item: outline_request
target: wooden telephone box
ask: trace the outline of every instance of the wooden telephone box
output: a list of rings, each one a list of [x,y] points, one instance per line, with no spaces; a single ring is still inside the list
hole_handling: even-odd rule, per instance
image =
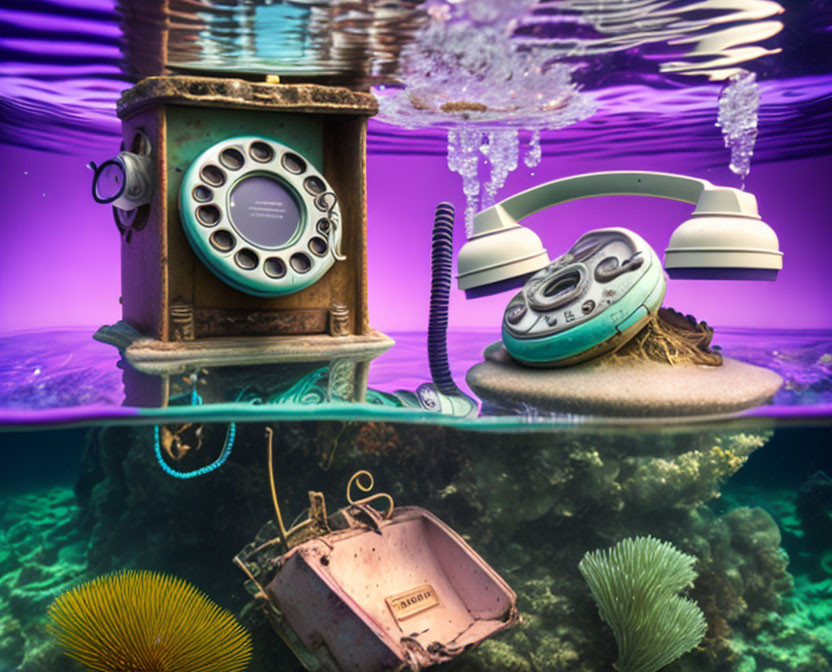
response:
[[[166,76],[146,78],[124,93],[117,106],[123,127],[122,154],[98,168],[93,192],[99,202],[113,202],[115,219],[122,236],[122,324],[100,329],[98,338],[119,345],[133,364],[228,359],[229,363],[316,360],[339,356],[372,357],[389,348],[393,341],[369,327],[367,304],[365,145],[367,119],[378,111],[374,96],[344,88],[306,84],[278,84],[203,77]],[[112,198],[101,183],[110,175]]]

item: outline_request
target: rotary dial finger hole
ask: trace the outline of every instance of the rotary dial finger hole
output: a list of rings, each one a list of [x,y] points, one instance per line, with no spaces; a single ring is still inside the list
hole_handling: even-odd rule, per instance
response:
[[[290,260],[290,265],[294,271],[300,274],[306,273],[311,269],[312,265],[311,259],[304,253],[299,252],[294,254],[293,254]]]
[[[326,241],[322,238],[316,236],[316,237],[311,238],[308,245],[311,252],[316,255],[321,257],[325,255],[328,249],[328,245]]]
[[[243,248],[235,254],[234,258],[237,265],[244,270],[252,270],[257,267],[259,260],[257,254],[252,250],[247,248]]]
[[[202,202],[206,202],[210,201],[213,197],[213,193],[211,189],[206,186],[202,185],[198,185],[193,189],[192,194],[193,198],[197,201]]]
[[[285,170],[293,174],[298,175],[306,171],[306,162],[299,156],[291,152],[286,152],[282,157],[281,164]]]
[[[222,186],[225,182],[225,173],[217,165],[209,164],[202,168],[201,173],[202,179],[211,186],[218,187]]]
[[[212,233],[209,240],[214,248],[221,252],[228,252],[232,250],[236,243],[234,236],[229,231],[223,230],[219,230]]]
[[[243,167],[245,160],[241,152],[235,148],[229,148],[222,151],[220,155],[220,161],[224,166],[230,170],[238,170]]]
[[[283,278],[286,274],[286,265],[280,258],[274,257],[269,257],[264,263],[264,270],[267,275],[272,278]]]
[[[197,208],[196,215],[199,222],[205,226],[214,226],[221,220],[221,214],[219,208],[214,205],[206,205]]]
[[[249,155],[256,161],[262,163],[270,162],[274,157],[274,153],[271,147],[266,142],[256,141],[251,144],[249,148]]]

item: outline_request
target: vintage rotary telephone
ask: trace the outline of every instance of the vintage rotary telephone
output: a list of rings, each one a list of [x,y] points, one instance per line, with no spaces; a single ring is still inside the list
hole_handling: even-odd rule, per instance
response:
[[[315,283],[339,260],[346,259],[341,253],[341,216],[336,193],[318,170],[304,157],[276,140],[258,136],[229,137],[209,147],[194,160],[185,173],[179,192],[179,208],[182,225],[191,246],[202,262],[219,278],[236,289],[255,296],[274,297],[297,292]],[[131,211],[147,204],[152,194],[150,164],[146,154],[123,152],[96,168],[92,194],[99,203],[112,203],[120,210]]]
[[[255,136],[241,136],[227,139],[208,148],[193,162],[185,174],[180,191],[179,206],[184,229],[191,245],[199,257],[218,277],[241,291],[258,296],[278,296],[296,292],[317,282],[331,267],[335,261],[346,259],[340,253],[340,212],[336,195],[323,176],[303,157],[277,141]]]
[[[565,254],[551,262],[537,235],[516,222],[540,210],[568,201],[604,195],[645,195],[697,204],[691,218],[676,229],[665,252],[665,268],[670,278],[764,280],[774,280],[783,263],[776,233],[760,219],[753,194],[681,175],[636,171],[592,173],[560,179],[523,191],[475,215],[473,234],[457,256],[458,285],[471,299],[525,284],[505,309],[502,327],[503,344],[515,361],[536,366],[561,366],[584,361],[624,345],[659,309],[666,287],[662,266],[655,252],[640,236],[624,228],[609,228],[588,232]]]
[[[366,296],[366,125],[379,108],[372,94],[335,86],[306,83],[286,84],[271,76],[264,82],[212,76],[167,75],[145,78],[124,92],[116,105],[124,140],[121,154],[94,168],[93,192],[96,202],[112,204],[121,235],[121,323],[100,330],[99,339],[124,344],[121,335],[127,326],[154,342],[139,345],[134,337],[124,350],[131,361],[156,357],[159,343],[171,343],[165,356],[189,362],[209,339],[226,339],[209,344],[223,361],[235,357],[234,350],[255,348],[255,339],[267,339],[270,359],[290,358],[301,348],[313,347],[322,358],[356,352],[379,354],[392,345],[391,340],[370,326]]]

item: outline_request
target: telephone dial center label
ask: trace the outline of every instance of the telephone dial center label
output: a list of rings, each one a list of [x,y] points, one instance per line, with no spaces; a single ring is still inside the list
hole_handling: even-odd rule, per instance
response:
[[[274,248],[284,245],[294,236],[300,222],[301,214],[297,203],[288,190],[276,180],[265,176],[254,176],[242,180],[233,189],[230,195],[229,209],[231,218],[240,234],[252,243],[261,247]]]

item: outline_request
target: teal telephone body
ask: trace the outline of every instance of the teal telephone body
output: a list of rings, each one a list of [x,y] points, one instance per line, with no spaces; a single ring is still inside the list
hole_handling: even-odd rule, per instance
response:
[[[658,310],[665,295],[666,283],[662,265],[654,250],[640,236],[624,228],[608,228],[591,231],[581,236],[568,252],[531,277],[522,289],[508,304],[502,322],[503,345],[515,360],[532,366],[564,366],[587,360],[620,347],[642,328]]]
[[[503,345],[516,361],[534,366],[562,366],[584,361],[620,347],[641,329],[660,306],[666,287],[664,269],[671,278],[723,280],[774,280],[783,264],[777,234],[759,216],[755,197],[751,193],[683,175],[642,171],[615,171],[577,175],[547,182],[512,196],[476,214],[472,234],[457,256],[458,286],[472,299],[526,284],[506,308],[502,325]],[[665,251],[664,268],[652,248],[638,235],[624,228],[601,229],[587,233],[564,255],[552,263],[537,234],[517,222],[532,214],[564,202],[609,195],[638,195],[675,200],[696,205],[689,218],[675,229]]]
[[[341,215],[337,196],[322,174],[304,157],[276,140],[259,136],[239,136],[225,139],[202,152],[185,172],[179,194],[180,216],[188,241],[202,262],[223,281],[243,292],[260,297],[277,297],[297,292],[319,281],[336,261],[345,259],[340,253],[341,237]]]

